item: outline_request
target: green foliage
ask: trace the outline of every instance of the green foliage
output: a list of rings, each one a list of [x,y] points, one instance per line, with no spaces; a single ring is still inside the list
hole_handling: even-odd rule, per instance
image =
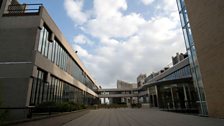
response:
[[[127,106],[126,102],[125,104],[121,103],[117,104],[102,104],[98,105],[98,108],[126,108]]]
[[[79,104],[72,102],[44,102],[44,103],[37,105],[33,112],[38,112],[36,113],[41,112],[67,112],[83,109],[85,109],[85,106],[81,104]]]

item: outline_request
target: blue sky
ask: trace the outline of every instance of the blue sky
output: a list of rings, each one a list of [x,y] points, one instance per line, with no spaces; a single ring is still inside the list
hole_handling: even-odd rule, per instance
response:
[[[21,3],[43,3],[49,13],[73,48],[78,51],[78,55],[98,84],[104,87],[116,87],[116,83],[117,79],[129,82],[136,82],[137,76],[141,73],[145,73],[148,75],[153,72],[157,72],[171,62],[171,56],[174,56],[178,52],[185,52],[185,48],[176,5],[176,0],[56,0],[20,0]]]

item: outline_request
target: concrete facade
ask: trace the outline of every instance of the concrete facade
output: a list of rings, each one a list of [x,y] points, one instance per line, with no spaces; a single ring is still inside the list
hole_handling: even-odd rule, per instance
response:
[[[46,73],[45,82],[48,83],[53,83],[50,79],[52,76],[56,78],[62,82],[80,90],[85,97],[90,96],[95,99],[99,96],[92,90],[98,88],[95,81],[90,75],[74,51],[47,12],[45,8],[41,5],[38,6],[36,12],[31,13],[26,11],[22,12],[9,11],[9,6],[12,5],[10,0],[3,0],[0,12],[0,43],[1,41],[0,52],[0,98],[3,103],[1,107],[11,108],[15,110],[11,111],[10,109],[10,115],[12,115],[12,119],[17,119],[26,118],[28,110],[24,108],[28,108],[31,104],[32,86],[34,82],[33,78],[36,78],[40,69]],[[64,49],[67,54],[72,60],[66,63],[70,66],[72,61],[74,61],[78,68],[82,71],[81,75],[90,80],[92,84],[93,84],[91,88],[73,76],[71,70],[66,71],[60,67],[43,55],[38,50],[39,43],[41,38],[40,37],[41,31],[45,26],[50,32],[49,40],[47,40],[49,43],[57,39],[58,44]],[[17,5],[19,10],[21,7]]]
[[[137,88],[137,84],[135,83],[131,83],[120,80],[117,80],[117,88],[120,89],[130,89]]]
[[[158,74],[153,73],[146,78],[146,74],[140,74],[137,78],[138,83],[142,85],[141,86],[133,88],[130,84],[122,81],[117,82],[118,87],[113,89],[99,89],[98,92],[100,98],[111,98],[109,99],[117,98],[115,99],[121,98],[120,102],[123,103],[128,101],[132,101],[128,103],[141,103],[145,108],[153,107],[157,107],[163,110],[194,113],[198,113],[198,108],[196,105],[196,92],[193,86],[192,77],[190,68],[189,59],[187,54],[182,54],[183,58],[179,58],[172,67],[166,67],[158,72]]]
[[[223,56],[224,52],[223,47],[224,49],[224,35],[223,37],[224,29],[224,18],[223,14],[224,10],[224,1],[222,0],[211,1],[197,0],[198,1],[192,0],[185,0],[186,5],[193,36],[195,43],[196,51],[203,82],[205,93],[208,109],[208,115],[213,117],[217,117],[224,118],[224,102],[223,98],[224,94],[224,70],[223,72],[224,66],[224,60]]]

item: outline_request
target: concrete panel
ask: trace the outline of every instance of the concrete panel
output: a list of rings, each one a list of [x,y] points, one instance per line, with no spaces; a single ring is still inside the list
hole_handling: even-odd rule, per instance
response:
[[[19,16],[4,16],[0,18],[0,28],[3,29],[8,28],[6,29],[10,28],[14,28],[15,29],[20,28],[24,29],[22,28],[37,28],[39,26],[41,17],[39,15],[31,16],[23,16],[17,15]]]
[[[0,93],[1,99],[3,104],[1,105],[4,107],[25,107],[25,105],[27,97],[27,91],[29,78],[0,78]]]
[[[1,54],[0,62],[20,61],[32,61],[34,44],[35,42],[37,28],[26,28],[20,29],[14,28],[10,28],[6,29],[2,28],[0,30],[0,40],[1,44],[0,49],[0,56]]]
[[[16,63],[14,64],[0,64],[0,78],[29,78],[32,73],[32,68],[33,68],[31,63],[18,64]]]
[[[224,118],[224,102],[223,98],[224,94],[224,60],[223,56],[224,52],[224,18],[223,14],[224,10],[224,0],[216,0],[214,1],[210,0],[204,1],[206,0],[185,0],[187,8],[194,39],[200,68],[206,96],[206,100],[208,105],[208,112],[209,116],[218,117]]]

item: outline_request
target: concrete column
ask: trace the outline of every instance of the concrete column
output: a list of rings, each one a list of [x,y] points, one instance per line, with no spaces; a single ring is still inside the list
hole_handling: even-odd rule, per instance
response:
[[[143,103],[146,103],[146,95],[144,95],[143,98]]]
[[[155,106],[155,100],[153,94],[152,96],[152,100],[153,104],[152,102],[154,108]]]
[[[159,102],[158,89],[156,85],[155,86],[155,91],[156,95],[157,105],[159,108]]]
[[[149,88],[147,88],[148,98],[149,107],[151,107],[151,101],[150,96],[150,92]]]
[[[28,87],[27,95],[26,104],[25,106],[29,106],[30,105],[31,93],[32,89],[32,85],[33,79],[31,78],[29,78]]]
[[[184,97],[184,102],[185,108],[188,108],[188,103],[187,100],[188,102],[187,95],[185,85],[183,85]]]
[[[172,87],[170,88],[172,101],[173,107],[175,110],[175,106],[173,93]]]

